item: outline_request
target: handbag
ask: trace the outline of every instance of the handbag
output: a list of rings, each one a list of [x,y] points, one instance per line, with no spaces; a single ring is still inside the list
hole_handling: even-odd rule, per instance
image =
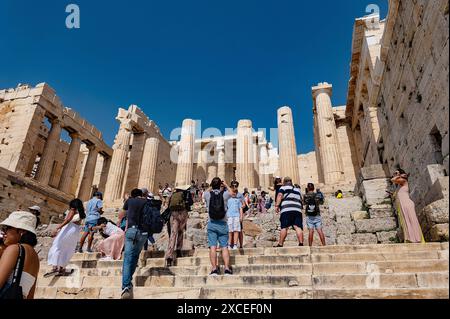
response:
[[[168,207],[161,215],[161,217],[164,222],[164,223],[168,223],[170,221],[171,213],[172,213],[170,209]]]
[[[12,282],[10,286],[6,289],[0,297],[0,299],[5,300],[20,300],[24,299],[23,294],[22,288],[20,285],[22,275],[24,266],[25,256],[25,250],[23,246],[19,244],[19,255],[17,260]]]

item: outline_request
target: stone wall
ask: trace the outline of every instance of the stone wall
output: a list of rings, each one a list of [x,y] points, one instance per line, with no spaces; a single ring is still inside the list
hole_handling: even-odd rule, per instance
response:
[[[41,219],[42,223],[49,224],[51,217],[57,217],[68,209],[68,204],[72,198],[69,197],[65,194],[50,187],[46,187],[41,185],[29,178],[24,177],[19,174],[11,172],[3,168],[0,168],[0,220],[4,220],[11,212],[19,210],[29,210],[27,208],[38,204],[41,208]]]
[[[310,182],[315,184],[319,184],[319,178],[317,169],[316,152],[311,152],[311,153],[299,155],[298,158],[298,162],[300,177],[301,185],[305,185]]]
[[[385,35],[386,39],[385,48],[387,53],[381,60],[386,64],[378,98],[378,116],[381,128],[382,142],[380,155],[392,173],[398,165],[411,174],[410,181],[411,197],[419,208],[427,204],[428,191],[436,181],[437,177],[428,167],[434,164],[442,165],[441,176],[448,175],[449,165],[449,56],[449,17],[447,0],[415,1],[390,1],[390,28]],[[435,172],[435,168],[430,169]]]

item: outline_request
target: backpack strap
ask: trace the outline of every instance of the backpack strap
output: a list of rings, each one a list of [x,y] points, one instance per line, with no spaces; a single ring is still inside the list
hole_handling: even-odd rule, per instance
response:
[[[14,272],[11,286],[15,286],[19,288],[21,280],[24,267],[25,257],[26,254],[23,246],[19,244],[19,253],[18,258],[16,264],[15,270]]]

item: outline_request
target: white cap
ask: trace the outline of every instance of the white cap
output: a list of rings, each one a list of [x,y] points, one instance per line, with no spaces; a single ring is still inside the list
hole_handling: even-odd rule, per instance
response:
[[[28,231],[34,234],[36,234],[36,226],[37,220],[36,216],[29,212],[26,212],[21,211],[17,212],[14,212],[9,215],[7,219],[3,221],[0,225],[5,226],[7,226]]]
[[[38,206],[33,206],[28,208],[31,210],[35,210],[40,212],[41,208]]]

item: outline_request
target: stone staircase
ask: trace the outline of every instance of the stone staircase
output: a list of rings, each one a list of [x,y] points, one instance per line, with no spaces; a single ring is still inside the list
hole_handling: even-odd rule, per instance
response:
[[[432,244],[409,244],[309,247],[272,248],[268,247],[250,248],[231,252],[231,259],[235,275],[231,276],[208,276],[210,270],[208,250],[200,249],[185,251],[174,267],[165,268],[162,251],[143,252],[134,278],[135,298],[140,299],[267,299],[297,299],[382,298],[427,298],[449,299],[449,288],[448,243],[434,243]],[[50,269],[45,263],[42,263],[36,291],[36,298],[45,299],[120,299],[121,283],[122,261],[99,261],[99,254],[85,254],[75,254],[69,267],[75,269],[75,273],[69,277],[42,278],[42,275]]]

